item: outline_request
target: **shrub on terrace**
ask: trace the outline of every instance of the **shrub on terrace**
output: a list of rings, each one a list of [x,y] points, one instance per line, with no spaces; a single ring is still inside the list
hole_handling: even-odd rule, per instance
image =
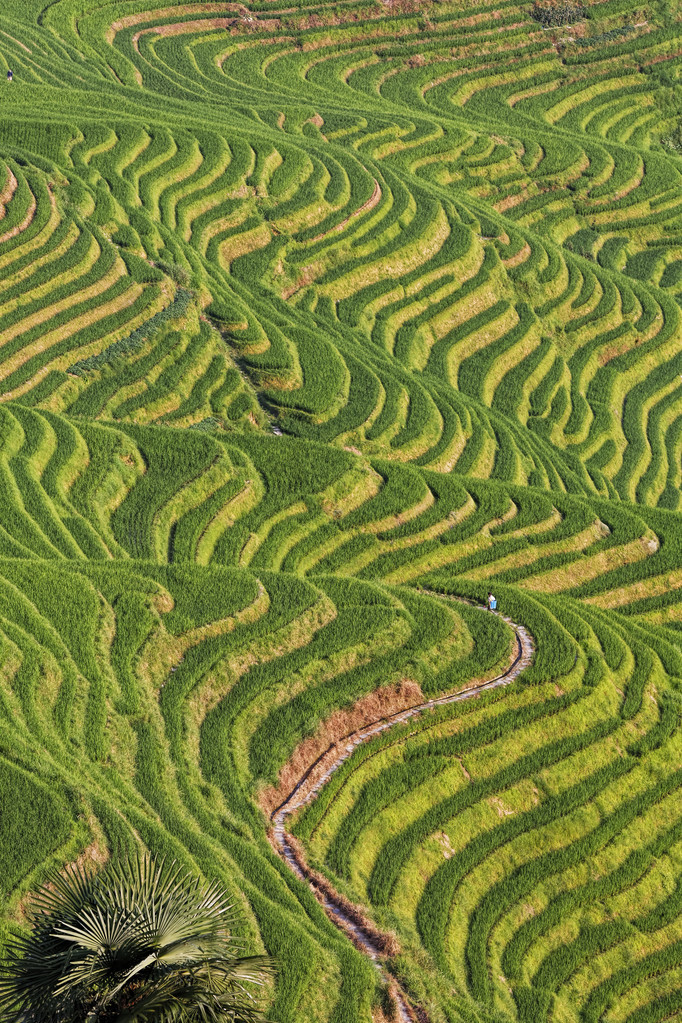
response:
[[[535,0],[532,10],[532,17],[546,28],[559,26],[574,23],[584,17],[584,8],[581,2],[570,2],[570,0]]]
[[[184,287],[188,287],[190,283],[190,275],[186,268],[175,263],[164,259],[157,259],[155,265],[180,286]]]

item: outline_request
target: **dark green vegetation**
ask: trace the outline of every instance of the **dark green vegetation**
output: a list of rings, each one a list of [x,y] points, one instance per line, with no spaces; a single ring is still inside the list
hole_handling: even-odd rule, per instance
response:
[[[149,849],[224,885],[239,910],[238,936],[279,961],[268,1013],[278,1023],[371,1023],[388,1003],[374,967],[347,941],[268,843],[268,813],[308,762],[298,748],[305,738],[314,757],[331,714],[391,685],[428,698],[497,674],[511,659],[512,635],[504,623],[448,596],[480,601],[492,587],[504,612],[534,635],[536,658],[512,687],[411,720],[361,746],[293,824],[313,864],[400,941],[389,967],[434,1023],[510,1018],[521,1023],[646,1023],[682,1016],[682,284],[682,10],[675,0],[474,3],[462,0],[339,0],[335,3],[5,0],[0,19],[0,938],[22,930],[26,897],[50,868]]]
[[[268,980],[272,965],[266,956],[242,956],[240,943],[232,938],[229,928],[234,921],[227,895],[216,882],[206,884],[166,862],[137,854],[92,875],[81,867],[53,873],[34,896],[30,932],[10,942],[0,978],[0,1011],[2,1018],[23,1023],[79,1023],[84,1019],[113,1023],[131,1020],[171,1023],[177,1019],[203,1021],[229,1020],[233,1023],[255,1023],[264,1017],[258,1008],[258,991]]]

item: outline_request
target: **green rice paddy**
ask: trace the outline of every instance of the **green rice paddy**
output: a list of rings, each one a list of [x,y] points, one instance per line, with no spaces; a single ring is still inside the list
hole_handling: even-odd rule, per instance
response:
[[[334,1],[5,0],[0,11],[0,938],[23,926],[25,901],[49,868],[148,848],[223,883],[233,895],[245,940],[279,961],[266,1010],[275,1023],[385,1023],[392,1011],[384,980],[272,848],[269,812],[360,700],[419,702],[497,675],[513,659],[512,629],[478,607],[492,588],[502,612],[534,636],[534,660],[511,686],[400,723],[361,745],[289,824],[311,864],[399,945],[385,966],[429,1023],[649,1023],[682,1018],[682,393],[682,5],[676,0],[338,0]]]

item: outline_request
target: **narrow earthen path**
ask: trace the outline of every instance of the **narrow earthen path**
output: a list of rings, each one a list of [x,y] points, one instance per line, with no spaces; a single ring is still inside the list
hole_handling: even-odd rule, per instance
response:
[[[455,693],[427,701],[370,723],[329,747],[302,776],[287,797],[271,814],[273,824],[272,841],[277,853],[298,877],[309,882],[330,919],[348,936],[355,946],[368,955],[389,986],[397,1005],[398,1017],[404,1023],[421,1023],[427,1019],[423,1011],[412,1006],[407,996],[383,964],[389,936],[383,935],[368,922],[362,919],[362,911],[354,907],[327,882],[308,867],[302,851],[286,830],[285,823],[288,816],[313,799],[335,771],[350,757],[357,747],[381,732],[428,710],[473,698],[486,691],[509,685],[531,662],[534,650],[533,638],[524,627],[498,612],[491,612],[502,618],[516,634],[516,650],[512,662],[504,673],[494,678]],[[323,771],[315,773],[314,782],[310,779],[315,769],[324,763]],[[421,590],[430,595],[450,599],[434,592]]]

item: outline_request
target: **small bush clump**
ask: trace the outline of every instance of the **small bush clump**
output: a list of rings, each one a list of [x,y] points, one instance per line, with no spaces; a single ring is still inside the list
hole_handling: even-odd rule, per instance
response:
[[[546,28],[559,26],[574,23],[584,17],[584,8],[582,4],[573,2],[569,0],[535,0],[532,11],[532,17]]]

